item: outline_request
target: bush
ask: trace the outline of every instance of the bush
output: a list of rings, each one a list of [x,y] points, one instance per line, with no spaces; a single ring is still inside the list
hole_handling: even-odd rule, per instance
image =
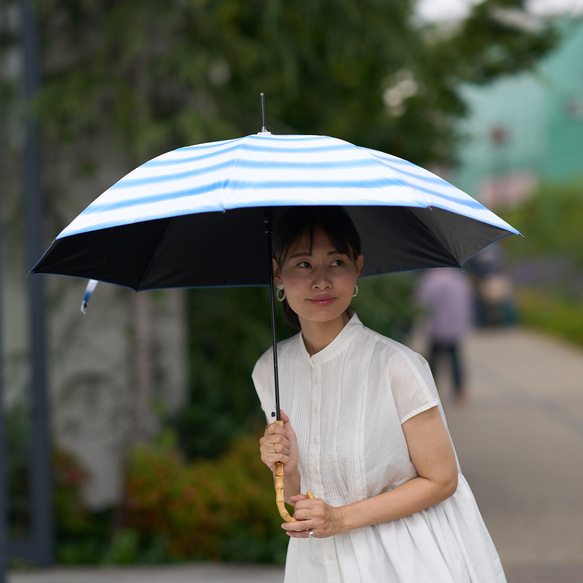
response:
[[[106,510],[98,512],[91,512],[84,505],[81,496],[81,488],[88,477],[86,470],[72,453],[60,448],[53,452],[54,507],[56,531],[56,553],[58,562],[71,565],[103,562],[103,558],[107,556],[114,514],[114,510]]]
[[[127,486],[127,527],[140,533],[145,545],[156,539],[167,541],[169,556],[176,560],[193,559],[268,562],[283,562],[285,555],[287,539],[280,529],[281,520],[275,506],[275,497],[271,475],[259,458],[257,437],[245,437],[239,439],[227,454],[216,460],[187,463],[176,451],[166,447],[140,447],[134,451],[130,461]]]
[[[188,290],[188,332],[189,336],[188,373],[188,403],[168,422],[179,437],[179,447],[190,460],[199,458],[216,459],[228,449],[233,440],[250,433],[251,428],[263,422],[265,418],[252,385],[251,372],[256,361],[271,344],[271,335],[268,288],[220,288]],[[278,330],[284,338],[290,330],[285,325],[278,308]]]
[[[504,217],[526,237],[524,238],[512,237],[506,240],[506,245],[514,261],[528,258],[548,257],[546,258],[566,257],[572,260],[579,268],[583,268],[583,230],[581,226],[583,219],[583,201],[582,197],[583,181],[571,184],[557,185],[542,185],[531,199],[507,212]]]
[[[563,298],[555,294],[550,294],[539,290],[523,289],[519,291],[520,314],[521,322],[525,325],[556,336],[583,346],[583,300],[576,300]]]
[[[58,449],[53,452],[54,507],[56,524],[61,535],[67,537],[74,537],[88,528],[89,515],[81,501],[80,490],[83,484],[88,478],[87,472],[72,454],[62,449]]]
[[[523,324],[579,344],[583,345],[583,303],[581,280],[583,265],[583,201],[581,197],[582,181],[573,184],[551,185],[542,185],[532,198],[508,212],[505,218],[525,235],[524,239],[512,237],[504,241],[511,263],[517,266],[530,264],[531,281],[519,283],[518,301],[519,320]]]

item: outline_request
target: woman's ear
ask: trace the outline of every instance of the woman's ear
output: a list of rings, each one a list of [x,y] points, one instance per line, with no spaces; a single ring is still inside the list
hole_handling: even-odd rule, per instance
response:
[[[281,271],[275,258],[273,258],[272,261],[274,282],[276,285],[281,282]]]
[[[357,277],[359,277],[364,264],[364,258],[362,254],[360,254],[356,259],[355,263],[357,272]]]

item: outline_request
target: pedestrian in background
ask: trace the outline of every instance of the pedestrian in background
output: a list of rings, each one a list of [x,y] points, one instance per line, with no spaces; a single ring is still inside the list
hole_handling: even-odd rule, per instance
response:
[[[466,273],[456,268],[444,268],[425,271],[420,277],[416,294],[417,301],[424,311],[426,328],[428,337],[428,361],[436,381],[444,363],[449,363],[453,387],[454,400],[460,402],[466,395],[466,382],[465,369],[462,357],[462,346],[464,338],[473,325],[473,311],[474,297],[472,285]]]

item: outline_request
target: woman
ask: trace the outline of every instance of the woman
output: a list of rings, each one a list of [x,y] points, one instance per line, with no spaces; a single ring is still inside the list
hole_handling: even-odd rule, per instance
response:
[[[286,567],[285,583],[360,582],[440,583],[445,582],[502,582],[506,580],[497,555],[468,486],[459,469],[431,374],[425,361],[409,349],[364,327],[349,308],[364,261],[357,232],[347,215],[338,206],[290,209],[274,227],[274,279],[288,316],[299,326],[301,333],[278,344],[283,427],[270,423],[260,441],[261,460],[274,472],[277,461],[284,465],[286,500],[295,507],[296,522],[282,524],[290,538]],[[274,419],[272,355],[268,350],[257,363],[252,376],[267,419]],[[311,499],[300,493],[311,489],[317,498]]]

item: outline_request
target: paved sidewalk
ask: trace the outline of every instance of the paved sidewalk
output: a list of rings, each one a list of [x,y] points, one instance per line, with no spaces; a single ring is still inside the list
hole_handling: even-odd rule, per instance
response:
[[[471,485],[505,567],[509,583],[583,583],[583,351],[544,336],[518,329],[478,331],[469,340],[466,347],[468,372],[470,376],[468,401],[460,406],[452,406],[446,385],[441,390],[449,425],[464,473]],[[203,563],[165,568],[54,570],[11,574],[8,583],[174,583],[282,583],[283,569],[275,567]]]
[[[114,568],[53,569],[18,573],[13,573],[8,579],[8,583],[235,583],[283,583],[283,568],[260,565],[240,565],[212,563],[195,564],[162,567]]]
[[[509,583],[583,583],[583,350],[533,332],[513,328],[474,333],[466,347],[468,373],[470,377],[468,403],[453,408],[444,389],[442,395],[450,428],[463,471],[472,488],[505,567]]]

